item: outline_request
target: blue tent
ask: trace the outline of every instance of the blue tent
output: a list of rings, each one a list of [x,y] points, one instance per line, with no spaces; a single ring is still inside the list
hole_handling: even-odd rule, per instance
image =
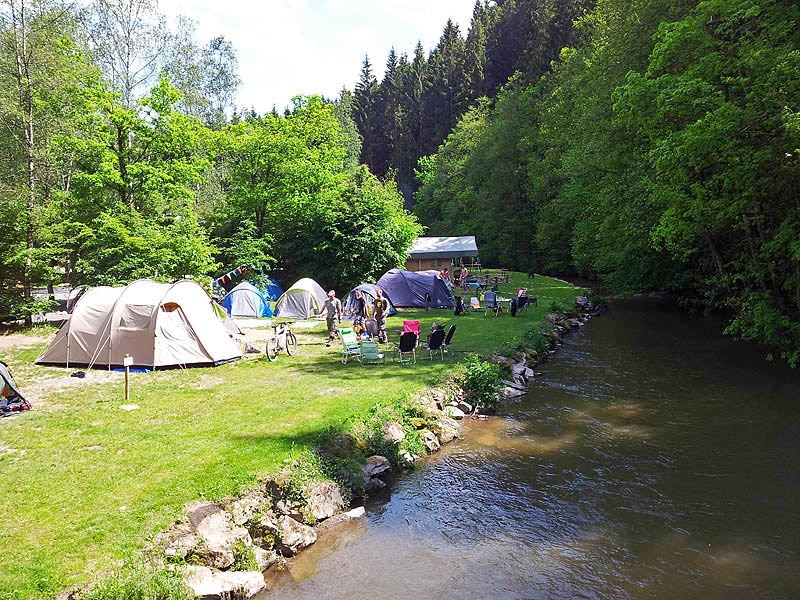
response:
[[[265,284],[265,288],[263,294],[268,300],[272,301],[276,301],[283,295],[284,291],[280,284],[273,278],[269,278]]]
[[[362,294],[366,301],[367,305],[370,309],[374,303],[376,296],[377,285],[370,283],[362,283],[357,286],[348,294],[343,302],[343,310],[346,316],[352,311],[355,305],[355,289],[361,290]],[[396,314],[397,312],[391,300],[384,290],[384,297],[389,303],[389,307],[386,314],[389,316]]]
[[[248,282],[242,282],[230,291],[221,302],[222,307],[226,310],[231,317],[249,317],[256,318],[273,316],[270,306],[270,302],[266,295],[261,292],[252,284]]]
[[[422,308],[426,306],[426,295],[429,308],[453,308],[453,299],[451,293],[437,271],[428,271],[414,272],[397,269],[391,269],[378,280],[377,284],[391,300],[396,307],[415,307]]]

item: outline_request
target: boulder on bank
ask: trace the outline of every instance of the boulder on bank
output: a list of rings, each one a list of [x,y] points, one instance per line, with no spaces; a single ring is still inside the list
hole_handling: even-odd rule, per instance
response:
[[[265,581],[262,573],[255,571],[219,571],[203,566],[190,565],[186,567],[184,580],[195,596],[204,600],[244,600],[253,596],[266,587]]]

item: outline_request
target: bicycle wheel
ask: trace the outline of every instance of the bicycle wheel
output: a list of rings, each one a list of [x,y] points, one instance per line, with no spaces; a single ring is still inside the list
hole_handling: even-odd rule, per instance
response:
[[[292,356],[296,354],[298,345],[296,336],[291,331],[287,331],[286,336],[286,348],[287,354]]]
[[[266,348],[266,354],[268,359],[273,362],[277,360],[278,354],[277,339],[273,338],[267,339]]]

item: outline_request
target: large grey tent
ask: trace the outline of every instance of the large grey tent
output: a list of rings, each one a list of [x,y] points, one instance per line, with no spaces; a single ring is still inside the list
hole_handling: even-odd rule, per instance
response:
[[[275,314],[282,318],[308,319],[316,315],[327,298],[326,292],[317,282],[309,278],[302,278],[289,287],[285,293],[278,300],[275,307]]]
[[[374,303],[376,296],[377,285],[370,283],[361,283],[348,293],[343,303],[343,310],[346,316],[352,311],[355,305],[355,291],[360,290],[366,301],[367,305],[370,309]],[[387,316],[393,315],[397,312],[388,294],[384,290],[384,298],[389,302],[389,308],[387,312]]]
[[[213,307],[213,301],[202,287],[194,281],[184,280],[168,285],[143,278],[123,287],[96,287],[90,289],[80,297],[68,321],[60,328],[52,342],[36,362],[42,364],[72,367],[121,367],[126,354],[130,356],[135,367],[152,369],[182,366],[212,366],[242,358],[239,346],[228,333]]]
[[[397,307],[423,307],[428,306],[432,308],[452,308],[453,304],[452,296],[445,283],[438,275],[438,271],[427,271],[415,272],[398,269],[390,269],[377,282],[377,286],[381,288]]]

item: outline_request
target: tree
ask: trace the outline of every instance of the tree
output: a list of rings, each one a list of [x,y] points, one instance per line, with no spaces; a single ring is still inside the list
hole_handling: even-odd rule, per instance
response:
[[[157,3],[152,0],[95,0],[86,14],[86,27],[93,56],[114,88],[121,94],[123,107],[134,108],[137,97],[157,82],[157,76],[161,68],[161,57],[169,46],[171,36],[163,16],[157,12]]]

